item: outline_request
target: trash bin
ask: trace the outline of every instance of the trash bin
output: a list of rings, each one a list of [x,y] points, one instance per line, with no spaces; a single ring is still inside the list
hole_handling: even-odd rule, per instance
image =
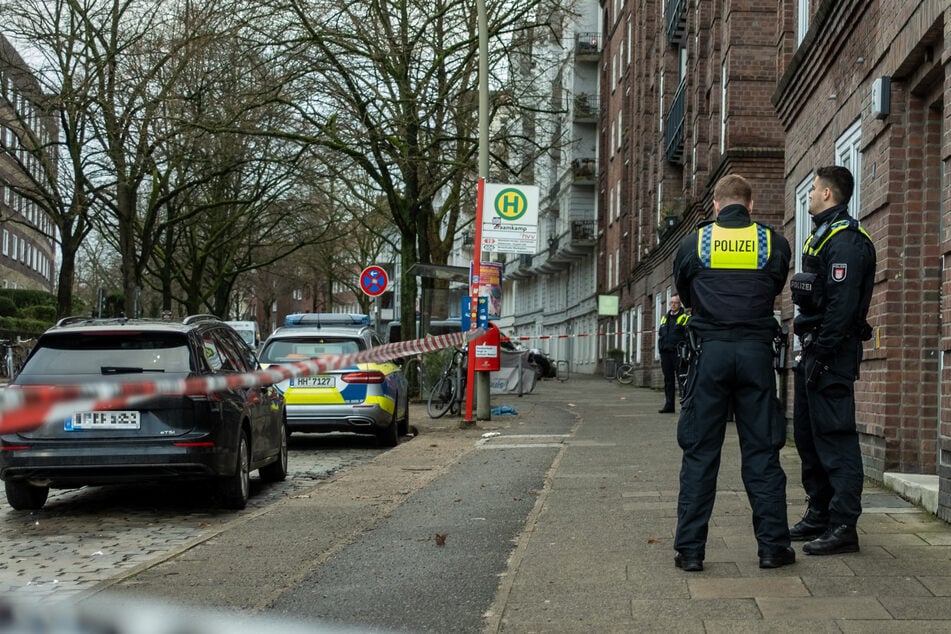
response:
[[[611,358],[607,358],[603,360],[604,376],[607,379],[611,380],[615,378],[618,363],[617,359]]]

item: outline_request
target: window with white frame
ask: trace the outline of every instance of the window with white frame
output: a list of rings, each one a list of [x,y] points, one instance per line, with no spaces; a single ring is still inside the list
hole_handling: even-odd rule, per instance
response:
[[[653,339],[656,341],[660,325],[660,320],[664,313],[664,297],[662,293],[657,293],[655,296],[655,307]],[[660,356],[658,346],[654,345],[654,360],[659,360]]]
[[[861,145],[861,119],[854,122],[837,140],[835,146],[835,159],[836,165],[846,167],[852,173],[855,184],[852,197],[849,204],[850,213],[857,218],[861,218],[861,168],[862,164]]]
[[[615,285],[618,285],[620,281],[620,248],[617,248],[615,254],[615,264],[614,279]]]
[[[623,128],[623,110],[619,109],[617,119],[617,149],[619,152],[622,146]]]
[[[810,0],[798,0],[797,15],[796,43],[797,47],[802,43],[809,28],[810,14]]]
[[[638,305],[635,309],[635,315],[634,326],[635,330],[634,334],[635,338],[635,347],[634,362],[638,365],[642,363],[643,331],[643,310],[641,305]]]
[[[809,195],[812,189],[815,176],[812,172],[797,185],[795,192],[795,225],[796,229],[794,249],[794,263],[796,272],[802,272],[802,253],[805,242],[813,228],[812,218],[809,212]]]
[[[726,83],[727,79],[727,72],[726,59],[721,65],[721,75],[720,82],[721,86],[720,95],[720,154],[725,153],[726,147],[727,95]]]
[[[10,234],[7,229],[3,229],[2,234],[2,253],[5,257],[9,255],[9,250]]]
[[[632,23],[631,18],[632,17],[628,16],[627,25],[627,43],[626,52],[627,56],[626,61],[627,65],[631,64],[632,33]]]

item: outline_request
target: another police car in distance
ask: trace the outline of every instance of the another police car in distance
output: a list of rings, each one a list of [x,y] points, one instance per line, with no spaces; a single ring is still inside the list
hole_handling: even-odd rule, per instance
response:
[[[312,376],[300,377],[277,384],[277,388],[284,392],[289,432],[331,432],[338,431],[375,435],[380,446],[397,446],[400,436],[408,433],[409,403],[407,381],[400,367],[393,361],[355,365]],[[260,360],[262,366],[289,364],[327,355],[349,354],[379,346],[382,342],[370,326],[367,315],[335,313],[304,313],[287,315],[284,326],[274,331],[261,347]]]

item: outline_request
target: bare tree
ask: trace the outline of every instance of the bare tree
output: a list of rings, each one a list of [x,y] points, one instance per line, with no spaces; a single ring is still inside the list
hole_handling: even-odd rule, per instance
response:
[[[286,49],[289,66],[298,69],[298,97],[292,100],[308,132],[302,138],[346,158],[342,162],[353,166],[380,191],[400,238],[402,323],[415,324],[416,274],[410,272],[416,262],[445,264],[457,230],[472,217],[475,190],[478,108],[478,56],[475,0],[378,0],[371,2],[336,3],[329,0],[275,0],[275,5],[289,12],[279,31],[269,33],[271,39]],[[494,73],[495,94],[505,94],[505,107],[518,108],[519,96],[509,84],[506,67],[512,43],[526,40],[518,35],[545,27],[552,13],[550,0],[514,0],[491,4],[489,31],[495,45],[490,65]]]

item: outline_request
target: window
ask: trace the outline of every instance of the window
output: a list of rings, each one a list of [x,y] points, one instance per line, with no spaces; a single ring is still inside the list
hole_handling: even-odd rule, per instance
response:
[[[812,231],[813,225],[809,209],[809,196],[815,176],[811,173],[800,182],[796,189],[795,196],[795,224],[796,230],[794,247],[794,269],[797,273],[802,271],[802,251],[806,240]]]
[[[793,249],[794,265],[795,272],[802,272],[802,253],[805,242],[813,228],[812,218],[809,212],[809,197],[815,176],[811,172],[797,186],[795,193],[795,243],[790,247]],[[798,351],[801,347],[798,337],[793,337],[794,349]],[[794,305],[794,317],[799,315],[799,307]]]
[[[638,305],[635,310],[635,347],[634,362],[638,365],[642,363],[643,327],[643,310],[641,305]]]
[[[861,218],[861,167],[862,163],[861,146],[861,121],[857,120],[836,140],[835,151],[835,164],[849,169],[854,177],[855,185],[852,197],[849,206],[850,213],[857,218]]]
[[[10,237],[9,230],[3,228],[2,237],[2,253],[5,257],[9,255],[9,241]]]
[[[720,154],[725,153],[726,147],[726,130],[727,108],[726,104],[727,92],[726,88],[727,72],[726,60],[721,65],[721,76],[720,81],[721,85],[720,98]]]
[[[809,0],[798,0],[797,20],[796,39],[797,48],[801,44],[804,39],[809,27],[809,4],[810,4]]]
[[[655,295],[655,315],[654,331],[655,335],[654,339],[656,340],[656,333],[659,332],[660,320],[664,313],[664,303],[663,296],[660,292]],[[655,344],[654,349],[654,361],[659,360],[660,357],[658,348]]]

